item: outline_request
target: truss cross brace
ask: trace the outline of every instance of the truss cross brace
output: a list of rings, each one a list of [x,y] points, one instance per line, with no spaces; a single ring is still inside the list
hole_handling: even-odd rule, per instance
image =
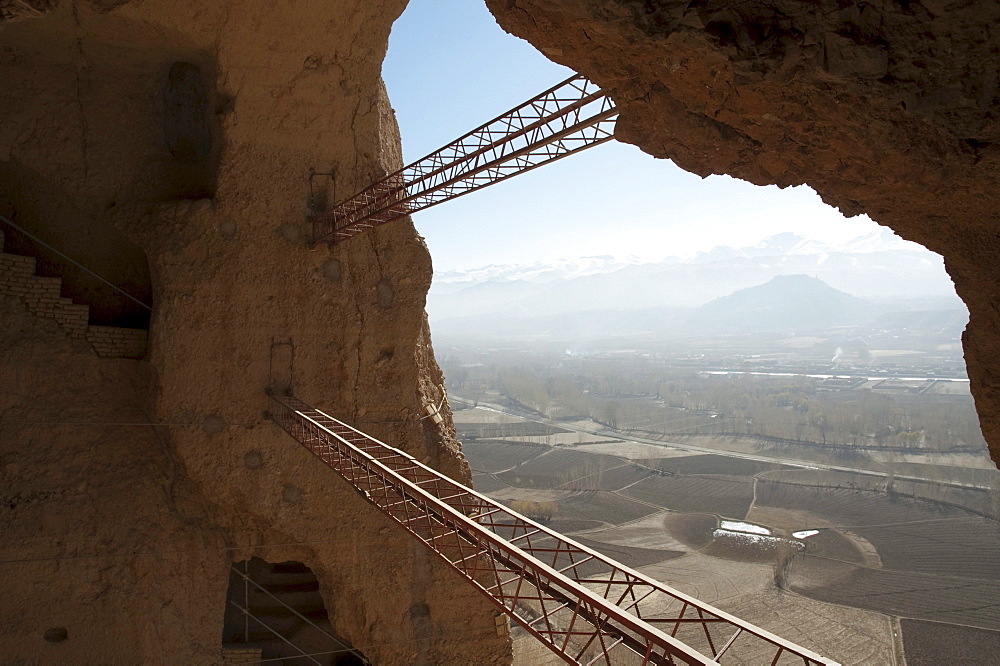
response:
[[[330,211],[312,216],[314,242],[336,243],[363,231],[463,195],[612,139],[617,111],[613,102],[594,84],[580,75],[574,76],[463,136],[452,143],[384,178],[355,195],[339,203]]]
[[[637,664],[718,664],[724,656],[738,663],[832,665],[836,663],[624,566],[444,476],[400,450],[387,445],[294,398],[272,395],[272,419],[371,502],[466,578],[468,582],[567,663],[617,663],[619,655]]]

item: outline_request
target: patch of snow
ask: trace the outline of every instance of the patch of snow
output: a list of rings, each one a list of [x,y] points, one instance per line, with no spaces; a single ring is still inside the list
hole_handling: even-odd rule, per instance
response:
[[[773,549],[782,543],[789,544],[794,547],[800,549],[806,547],[802,543],[775,536],[716,528],[713,532],[713,537],[725,539],[746,545],[751,545],[768,550]]]
[[[521,280],[530,282],[545,283],[561,279],[572,279],[585,276],[613,272],[625,267],[641,263],[637,257],[631,256],[622,258],[606,255],[553,260],[546,262],[536,262],[529,264],[496,264],[470,269],[456,269],[438,273],[433,277],[437,285],[456,284],[470,285],[490,281],[508,281]]]
[[[721,520],[720,528],[724,530],[770,536],[772,531],[764,526],[738,521]]]
[[[716,538],[724,537],[768,547],[772,547],[778,542],[782,540],[778,538],[768,535],[753,534],[745,532],[722,529],[715,529],[712,536]]]
[[[811,529],[813,530],[805,530],[801,531],[793,532],[792,536],[798,539],[803,539],[818,534],[820,530]]]
[[[902,239],[887,227],[881,227],[865,235],[854,238],[843,245],[843,250],[850,253],[866,253],[905,250],[911,250],[924,251],[924,247],[916,243]]]

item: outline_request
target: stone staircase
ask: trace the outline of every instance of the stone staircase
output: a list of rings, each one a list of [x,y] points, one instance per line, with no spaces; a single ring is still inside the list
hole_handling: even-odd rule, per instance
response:
[[[289,606],[314,623],[323,623],[327,621],[327,612],[319,592],[319,581],[309,568],[297,562],[273,563],[257,567],[254,574],[256,582],[277,598],[270,597],[251,587],[249,603],[253,614],[286,636],[294,636],[306,624],[291,611]],[[275,636],[260,626],[251,624],[250,642],[275,642]],[[280,643],[276,646],[283,649]]]
[[[258,658],[274,660],[288,666],[308,666],[315,663],[324,666],[363,666],[366,662],[351,652],[342,639],[335,639],[319,588],[319,581],[310,568],[300,562],[269,563],[253,557],[249,562],[236,564],[230,578],[229,597],[232,602],[227,607],[223,633],[223,658],[235,664],[237,658],[252,659],[251,650],[257,650]],[[232,603],[247,609],[252,617],[247,621],[241,613],[235,612]],[[243,583],[238,571],[243,571],[261,588]],[[302,656],[303,651],[312,658]]]
[[[69,337],[88,341],[98,356],[105,358],[119,358],[142,359],[146,354],[148,333],[144,330],[89,325],[89,306],[78,304],[61,296],[61,277],[42,277],[35,274],[36,258],[0,252],[0,295],[17,297],[33,315],[54,319]],[[4,248],[5,235],[0,230],[0,251]]]

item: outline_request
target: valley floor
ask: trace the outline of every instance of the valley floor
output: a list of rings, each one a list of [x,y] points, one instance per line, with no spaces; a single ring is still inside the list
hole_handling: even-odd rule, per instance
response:
[[[479,490],[504,503],[549,507],[551,527],[628,565],[773,632],[846,664],[932,664],[961,653],[964,663],[988,663],[1000,650],[1000,523],[961,505],[961,494],[934,501],[887,492],[884,475],[841,471],[812,462],[787,462],[751,451],[712,451],[708,440],[687,445],[631,441],[582,428],[572,430],[491,409],[459,409],[454,417]],[[526,633],[516,643],[520,663],[545,663]],[[764,529],[768,536],[754,538],[752,531]]]

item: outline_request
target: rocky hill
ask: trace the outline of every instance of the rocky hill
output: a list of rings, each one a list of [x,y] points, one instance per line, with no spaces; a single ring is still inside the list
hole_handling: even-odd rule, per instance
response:
[[[688,320],[688,326],[695,330],[717,332],[810,331],[861,323],[871,318],[875,310],[872,304],[833,288],[816,278],[803,275],[775,276],[767,283],[738,291],[710,302],[695,311]]]

